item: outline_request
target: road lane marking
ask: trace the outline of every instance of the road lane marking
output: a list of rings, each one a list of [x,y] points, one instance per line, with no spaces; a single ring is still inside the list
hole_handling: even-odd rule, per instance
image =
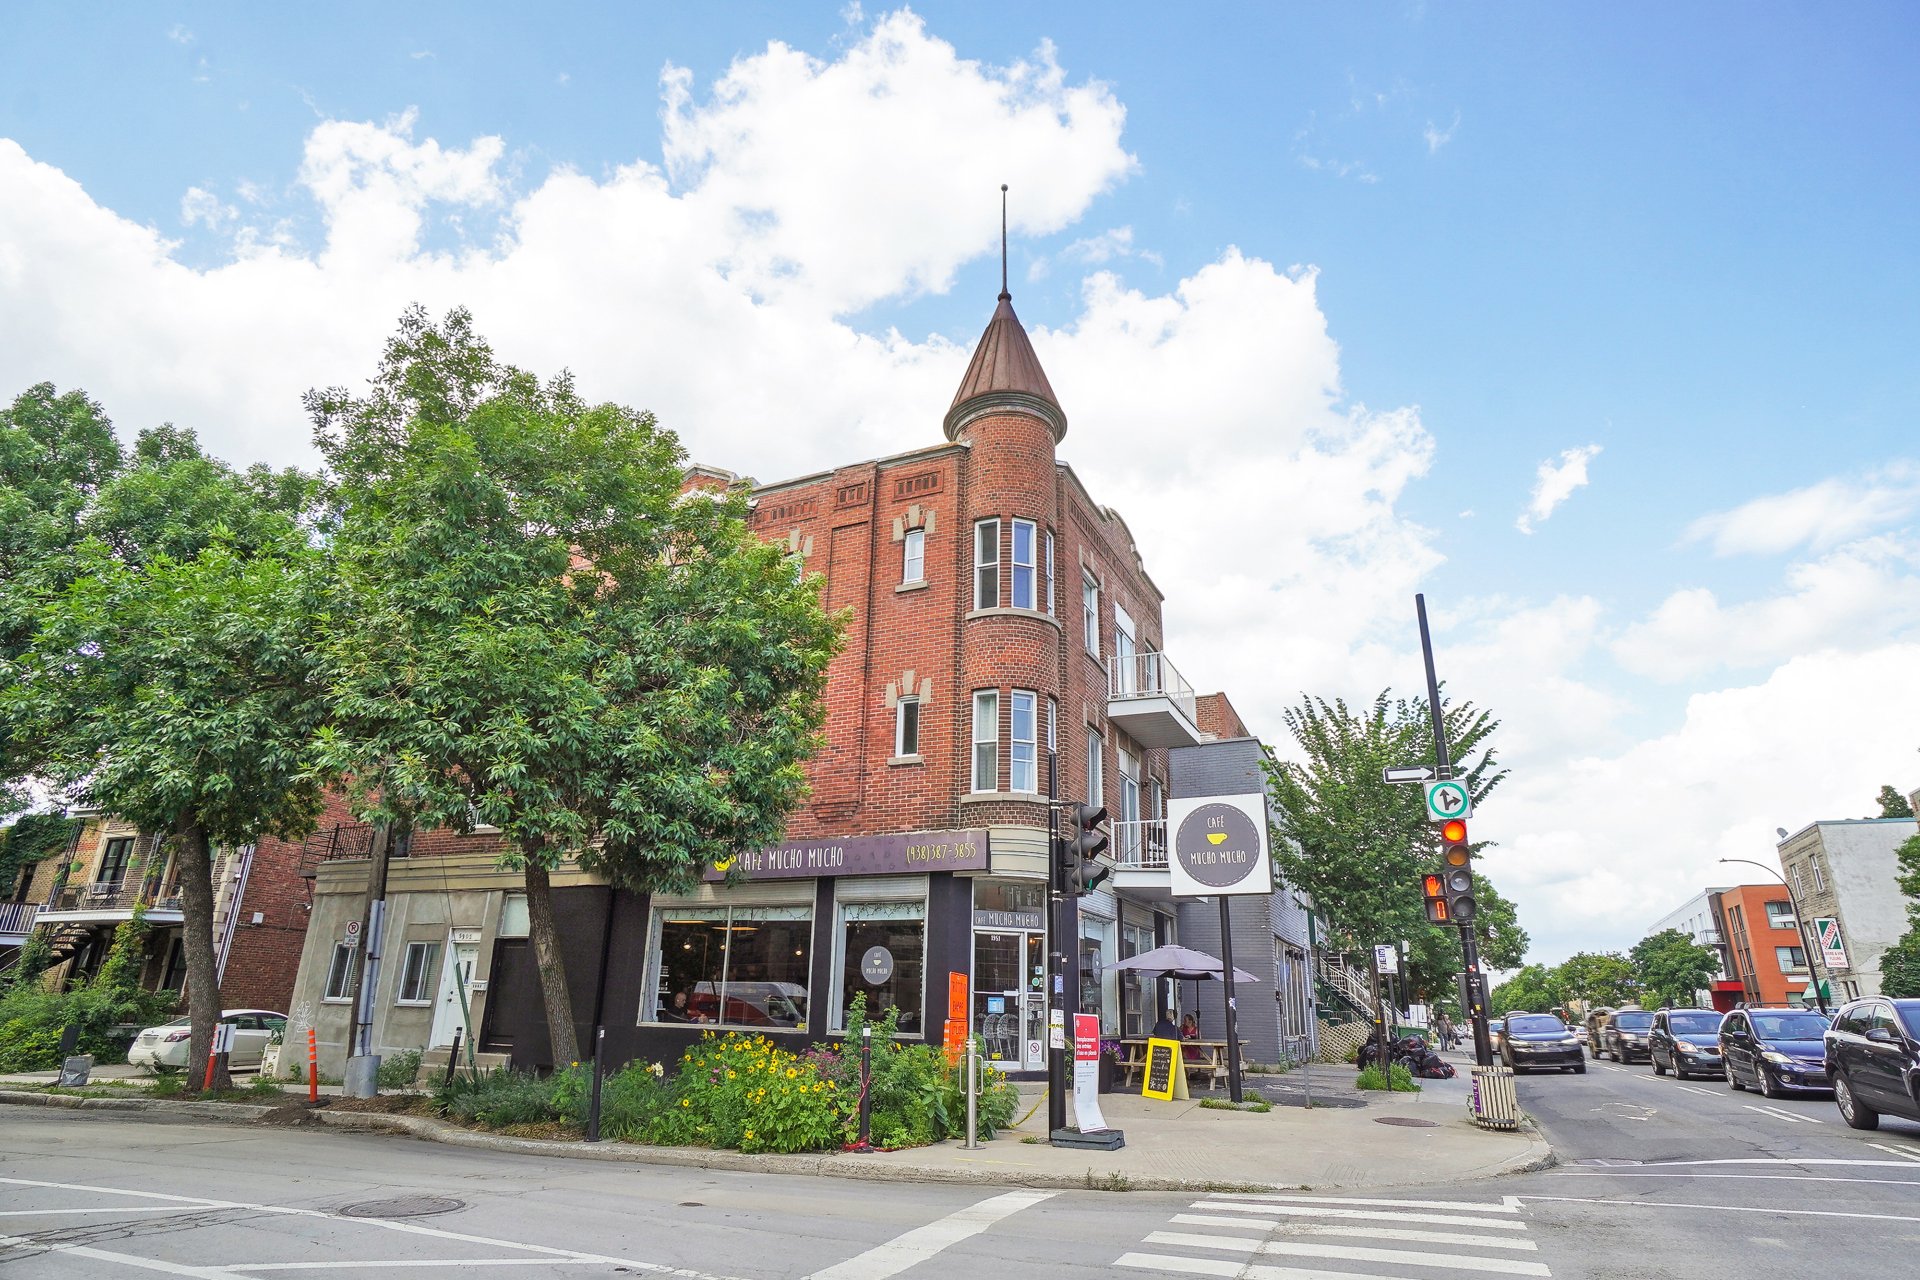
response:
[[[1780,1108],[1768,1106],[1756,1106],[1744,1103],[1744,1109],[1760,1114],[1797,1123],[1807,1123],[1822,1124],[1823,1122],[1812,1117],[1790,1112]]]
[[[1779,1216],[1809,1216],[1920,1223],[1920,1216],[1881,1214],[1858,1212],[1787,1209],[1768,1206],[1746,1206],[1702,1203],[1675,1202],[1525,1195],[1522,1200],[1603,1205],[1615,1207],[1662,1208],[1712,1211],[1721,1213],[1732,1212],[1762,1213]]]
[[[86,1214],[143,1215],[150,1214],[207,1212],[202,1207],[193,1205],[173,1206],[106,1206],[95,1208],[64,1208],[0,1211],[0,1217],[11,1217]]]
[[[1623,1171],[1566,1172],[1555,1175],[1561,1177],[1590,1177],[1609,1176],[1625,1178],[1682,1178],[1704,1180],[1766,1180],[1840,1183],[1848,1185],[1885,1185],[1911,1187],[1920,1187],[1920,1181],[1905,1179],[1848,1178],[1812,1175],[1783,1175],[1697,1173],[1663,1173]]]
[[[1250,1264],[1234,1260],[1188,1258],[1179,1256],[1129,1252],[1118,1259],[1115,1265],[1156,1271],[1231,1278],[1235,1280],[1400,1280],[1372,1274]]]
[[[1866,1144],[1879,1150],[1902,1156],[1909,1160],[1920,1162],[1920,1152],[1916,1152],[1909,1149],[1870,1142]]]
[[[1415,1230],[1351,1225],[1287,1222],[1270,1219],[1240,1219],[1215,1215],[1177,1214],[1170,1220],[1177,1224],[1199,1226],[1256,1227],[1269,1230],[1281,1230],[1290,1235],[1332,1236],[1439,1244],[1449,1244],[1536,1252],[1538,1247],[1532,1240],[1464,1233]]]
[[[1442,1255],[1429,1252],[1327,1244],[1311,1244],[1282,1240],[1264,1240],[1156,1231],[1145,1237],[1143,1244],[1194,1247],[1277,1256],[1385,1263],[1435,1269],[1546,1277],[1552,1274],[1545,1264],[1506,1258],[1468,1255]]]
[[[1218,1193],[1215,1198],[1227,1200],[1383,1207],[1390,1208],[1418,1208],[1505,1214],[1514,1214],[1520,1211],[1517,1205],[1506,1203],[1513,1197],[1505,1197],[1502,1202],[1456,1201],[1347,1197],[1335,1197],[1281,1193]]]
[[[1723,1096],[1718,1093],[1713,1091],[1702,1089],[1688,1085],[1676,1083],[1676,1087],[1682,1090],[1702,1096],[1711,1097],[1718,1097]]]
[[[25,1237],[0,1236],[0,1246],[47,1253],[62,1253],[133,1268],[156,1271],[174,1275],[198,1277],[202,1280],[229,1280],[228,1273],[215,1268],[179,1264],[81,1245],[54,1241],[44,1242]]]
[[[1331,1207],[1323,1208],[1306,1205],[1273,1204],[1269,1205],[1236,1203],[1218,1200],[1195,1202],[1193,1208],[1244,1214],[1277,1215],[1292,1217],[1314,1217],[1345,1220],[1396,1222],[1449,1226],[1469,1226],[1474,1228],[1525,1232],[1526,1224],[1516,1221],[1476,1218],[1430,1213],[1399,1213],[1380,1210],[1366,1210]]]
[[[883,1280],[931,1258],[951,1246],[980,1233],[1011,1214],[1056,1196],[1056,1191],[1021,1190],[991,1197],[910,1231],[865,1252],[813,1274],[808,1280]]]

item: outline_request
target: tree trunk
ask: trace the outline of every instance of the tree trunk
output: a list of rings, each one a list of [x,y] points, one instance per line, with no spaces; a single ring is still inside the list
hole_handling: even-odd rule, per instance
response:
[[[524,876],[528,899],[530,936],[540,980],[555,1068],[563,1068],[579,1060],[578,1045],[565,968],[559,946],[548,870],[538,864],[539,850],[529,850]]]
[[[222,1010],[216,967],[213,935],[214,891],[209,843],[204,830],[192,819],[183,819],[175,830],[183,913],[183,948],[186,962],[190,1031],[187,1089],[198,1090],[206,1079],[207,1061]],[[216,1071],[212,1084],[215,1089],[231,1088],[230,1078],[223,1064]]]

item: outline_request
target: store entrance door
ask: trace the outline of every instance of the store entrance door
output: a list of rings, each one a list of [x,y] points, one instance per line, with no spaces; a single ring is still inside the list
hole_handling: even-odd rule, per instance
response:
[[[1044,1070],[1047,1063],[1046,1034],[1046,969],[1045,934],[1037,932],[1013,931],[976,931],[973,981],[975,1026],[989,1061],[1005,1070]]]

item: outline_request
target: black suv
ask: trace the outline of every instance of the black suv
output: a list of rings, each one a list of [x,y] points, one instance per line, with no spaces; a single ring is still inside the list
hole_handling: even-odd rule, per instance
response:
[[[1829,1026],[1828,1017],[1816,1011],[1788,1008],[1740,1008],[1726,1015],[1718,1033],[1729,1085],[1738,1092],[1750,1084],[1768,1098],[1780,1097],[1790,1091],[1811,1089],[1824,1091],[1832,1087],[1826,1072],[1823,1038]]]
[[[1623,1008],[1613,1013],[1601,1032],[1601,1043],[1595,1057],[1610,1056],[1623,1063],[1649,1059],[1648,1036],[1655,1016],[1653,1011],[1637,1008]]]
[[[1718,1039],[1718,1033],[1723,1014],[1713,1010],[1694,1008],[1673,1008],[1657,1010],[1648,1034],[1648,1055],[1656,1075],[1664,1075],[1669,1069],[1682,1079],[1690,1075],[1722,1077],[1724,1070]]]
[[[1824,1037],[1826,1067],[1830,1074],[1839,1110],[1849,1126],[1864,1130],[1876,1129],[1882,1112],[1920,1121],[1920,1000],[1873,997],[1850,1002],[1840,1010]]]
[[[1500,1023],[1501,1058],[1507,1067],[1517,1072],[1539,1067],[1565,1068],[1579,1074],[1587,1072],[1581,1040],[1558,1016],[1515,1011],[1505,1014]]]

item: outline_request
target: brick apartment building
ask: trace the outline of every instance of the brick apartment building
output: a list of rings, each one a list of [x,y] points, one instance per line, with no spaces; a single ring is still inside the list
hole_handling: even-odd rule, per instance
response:
[[[1736,1001],[1752,1005],[1779,1006],[1802,1003],[1810,981],[1809,963],[1800,927],[1784,884],[1752,884],[1711,891],[1710,898],[1721,941],[1719,947]]]
[[[1143,1034],[1178,994],[1170,983],[1115,973],[1111,963],[1174,939],[1180,928],[1165,863],[1169,752],[1215,738],[1252,741],[1224,696],[1197,697],[1163,651],[1162,598],[1122,517],[1096,500],[1058,453],[1069,422],[1004,291],[943,420],[945,441],[764,486],[719,468],[693,467],[688,486],[750,489],[754,532],[787,548],[799,570],[819,578],[824,606],[849,613],[845,647],[828,670],[824,744],[809,766],[810,795],[779,848],[744,852],[732,884],[717,870],[697,892],[679,899],[618,892],[579,873],[555,877],[555,899],[582,1045],[604,1024],[612,1060],[676,1056],[703,1023],[756,1029],[803,1046],[843,1029],[848,1002],[863,993],[873,1013],[894,1012],[903,1036],[939,1041],[950,971],[970,975],[975,1024],[998,1063],[1017,1073],[1044,1070],[1048,1019],[1048,752],[1057,752],[1059,796],[1102,803],[1112,812],[1114,879],[1081,902],[1080,937],[1065,949],[1082,1010],[1100,1012],[1103,1035]],[[497,1060],[545,1066],[550,1055],[516,874],[494,869],[497,847],[484,832],[394,862],[375,1037],[380,1050],[447,1046],[456,1027]],[[345,927],[363,911],[366,863],[349,846],[314,861],[313,914],[295,1004],[321,1032],[325,1071],[344,1051],[354,952]],[[1281,1037],[1310,1037],[1311,983],[1303,965],[1242,1035],[1274,1038],[1248,1050],[1258,1060],[1277,1059]],[[1271,975],[1278,960],[1304,956],[1305,936],[1282,948],[1266,899],[1245,903],[1252,954],[1238,964]]]

